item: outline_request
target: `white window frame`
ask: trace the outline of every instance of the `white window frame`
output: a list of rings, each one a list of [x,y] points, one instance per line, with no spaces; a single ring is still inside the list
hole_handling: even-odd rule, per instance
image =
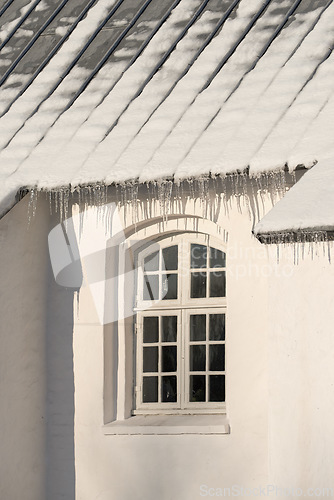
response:
[[[219,297],[194,299],[190,297],[190,247],[192,243],[213,247],[226,253],[226,246],[217,238],[203,234],[184,233],[176,236],[170,236],[158,241],[161,256],[162,249],[174,245],[179,245],[178,288],[178,299],[151,301],[143,300],[144,278],[143,262],[145,258],[157,249],[157,241],[154,242],[155,250],[151,245],[138,253],[138,272],[136,310],[136,362],[135,375],[137,383],[135,387],[134,415],[147,414],[175,414],[226,413],[226,402],[189,402],[189,395],[189,330],[190,315],[196,311],[196,314],[225,314],[226,323],[227,301],[226,297]],[[142,403],[142,387],[141,383],[143,376],[143,317],[148,316],[164,316],[162,315],[177,316],[178,320],[179,342],[178,346],[177,393],[177,403]],[[209,373],[214,374],[225,374],[225,388],[226,386],[226,365],[225,370],[218,373],[207,370],[205,374],[207,383]],[[209,287],[209,268],[199,268],[198,271],[207,271],[207,291]],[[205,340],[204,344],[209,345],[212,341]],[[224,340],[217,343],[226,345]],[[218,268],[218,270],[224,269],[226,278],[226,268]],[[161,342],[156,344],[160,350]],[[208,358],[208,346],[205,353]],[[185,259],[179,260],[184,255]]]

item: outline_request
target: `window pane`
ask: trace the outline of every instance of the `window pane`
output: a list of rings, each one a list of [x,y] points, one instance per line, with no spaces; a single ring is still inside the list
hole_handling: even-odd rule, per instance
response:
[[[143,299],[146,300],[158,300],[159,298],[159,276],[157,275],[145,275],[144,278],[144,288]]]
[[[225,267],[226,263],[226,258],[225,253],[219,250],[212,247],[210,247],[210,266],[211,268],[216,267]]]
[[[191,315],[190,318],[190,340],[193,341],[201,341],[206,339],[206,315]]]
[[[177,346],[162,346],[162,371],[165,372],[173,372],[177,370]]]
[[[206,394],[205,387],[205,375],[191,375],[190,378],[190,401],[193,402],[201,402],[205,401]]]
[[[143,372],[157,372],[158,370],[158,347],[144,347],[143,350]]]
[[[177,316],[163,316],[162,319],[162,342],[176,342],[177,340]]]
[[[206,272],[203,272],[199,273],[191,273],[191,298],[202,298],[206,297]]]
[[[206,367],[206,346],[204,345],[191,345],[190,348],[190,371],[205,371]]]
[[[173,376],[163,376],[162,379],[162,402],[177,402],[177,378],[174,374]]]
[[[163,300],[177,299],[177,274],[168,274],[162,276],[162,296]]]
[[[162,269],[169,270],[177,270],[178,266],[178,246],[176,245],[174,246],[168,247],[162,250]]]
[[[209,329],[209,340],[222,341],[226,340],[225,339],[225,314],[210,314]]]
[[[225,271],[216,271],[210,273],[210,297],[225,297]]]
[[[145,403],[154,402],[158,402],[158,377],[143,377],[143,402]]]
[[[203,245],[197,244],[191,244],[191,268],[203,268],[207,267],[207,247]]]
[[[159,338],[159,329],[158,331],[159,318],[157,317],[144,317],[143,326],[143,342],[146,343],[151,343],[158,342]]]
[[[209,401],[212,401],[221,402],[225,401],[225,376],[223,375],[210,375],[209,378],[209,384],[210,388],[209,393]]]
[[[145,272],[150,271],[157,271],[159,268],[159,251],[157,251],[147,256],[144,260],[144,268]]]
[[[210,345],[209,347],[210,359],[210,371],[224,371],[225,369],[225,345],[223,344],[218,344],[216,345]]]

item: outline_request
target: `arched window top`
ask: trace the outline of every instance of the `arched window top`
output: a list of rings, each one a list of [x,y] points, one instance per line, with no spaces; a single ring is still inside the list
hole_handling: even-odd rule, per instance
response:
[[[137,302],[138,307],[148,308],[149,303],[153,307],[159,303],[163,304],[173,301],[174,306],[177,302],[181,305],[191,304],[195,305],[200,300],[202,306],[203,300],[209,304],[215,302],[220,304],[226,302],[226,255],[225,246],[217,239],[202,235],[185,234],[172,237],[168,237],[158,242],[154,242],[139,254],[139,268]]]

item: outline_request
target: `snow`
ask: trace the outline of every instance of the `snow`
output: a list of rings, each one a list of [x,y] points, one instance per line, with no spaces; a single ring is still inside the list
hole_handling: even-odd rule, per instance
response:
[[[333,231],[334,198],[333,194],[334,190],[334,159],[327,159],[319,162],[300,179],[260,222],[254,227],[254,234],[258,236],[275,233],[311,231],[315,228],[319,231]]]
[[[35,0],[31,0],[19,10],[17,17],[13,20],[8,22],[1,25],[0,36],[0,43],[4,42],[12,33],[14,33],[16,28],[20,23],[22,19],[28,10],[35,4],[37,5]]]
[[[212,1],[179,41],[161,66],[161,62],[201,4],[201,0],[181,0],[137,58],[137,50],[160,22],[140,18],[111,57],[69,108],[69,104],[91,73],[81,60],[68,72],[70,65],[90,36],[115,4],[115,0],[99,0],[77,26],[49,63],[18,99],[16,90],[29,80],[29,74],[10,74],[0,91],[0,110],[5,111],[9,103],[14,100],[8,111],[0,118],[0,201],[3,211],[10,207],[17,191],[24,186],[46,189],[97,183],[121,183],[137,180],[147,182],[173,178],[177,180],[215,174],[222,175],[249,170],[251,177],[282,170],[287,166],[291,172],[298,166],[327,165],[326,161],[334,157],[334,89],[332,85],[334,74],[334,58],[331,48],[334,44],[334,4],[319,0],[313,2],[311,7],[303,0],[286,22],[294,0],[271,0],[262,15],[258,15],[264,5],[263,0],[241,0],[210,42],[203,48],[204,43],[231,2],[223,2],[216,11]],[[65,33],[76,18],[63,16],[57,28],[58,35]],[[110,28],[125,29],[130,19],[111,19]],[[97,44],[100,59],[109,47]],[[0,53],[6,61],[6,46]],[[27,11],[21,10],[14,23]],[[223,67],[215,73],[223,59]]]

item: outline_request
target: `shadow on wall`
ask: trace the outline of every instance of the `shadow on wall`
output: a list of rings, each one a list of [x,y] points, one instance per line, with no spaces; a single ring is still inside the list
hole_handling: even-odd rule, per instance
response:
[[[0,220],[0,384],[1,403],[0,410],[0,498],[34,500],[58,500],[62,498],[73,500],[75,496],[74,438],[74,391],[73,368],[73,291],[60,287],[55,283],[51,269],[48,252],[48,235],[50,228],[60,219],[51,220],[49,206],[45,196],[41,194],[36,212],[29,225],[29,196],[24,197],[17,205]]]
[[[75,498],[75,473],[74,450],[74,383],[73,360],[73,308],[74,290],[58,285],[55,280],[51,267],[50,259],[48,257],[48,301],[46,347],[46,394],[47,399],[46,406],[47,410],[46,437],[46,499],[51,500],[57,500],[62,497],[71,500]],[[59,223],[59,216],[56,215],[51,222],[51,228]]]

